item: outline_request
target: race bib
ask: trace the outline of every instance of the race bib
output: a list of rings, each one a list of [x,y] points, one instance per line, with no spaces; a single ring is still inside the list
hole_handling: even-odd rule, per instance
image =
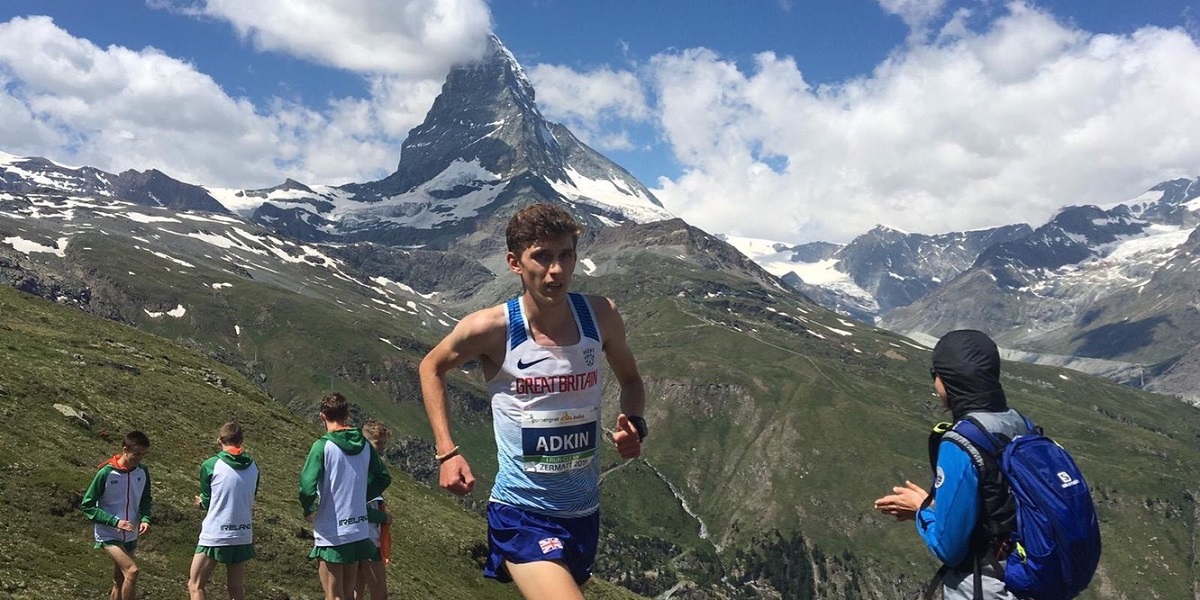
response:
[[[599,407],[588,408],[525,412],[522,419],[522,434],[523,468],[525,472],[551,474],[568,472],[586,467],[594,460],[597,447]]]

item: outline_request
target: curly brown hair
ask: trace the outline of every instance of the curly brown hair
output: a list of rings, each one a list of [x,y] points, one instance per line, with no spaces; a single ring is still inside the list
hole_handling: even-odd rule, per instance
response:
[[[582,229],[571,215],[560,207],[547,203],[537,203],[522,208],[510,219],[506,232],[507,250],[519,256],[524,250],[540,241],[555,239],[567,235],[571,235],[573,243],[577,243]]]

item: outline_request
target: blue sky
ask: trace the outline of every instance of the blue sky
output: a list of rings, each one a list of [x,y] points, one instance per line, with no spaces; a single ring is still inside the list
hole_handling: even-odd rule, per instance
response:
[[[0,10],[0,151],[112,170],[158,168],[187,182],[230,187],[269,187],[289,177],[314,184],[376,179],[394,170],[405,133],[422,120],[450,64],[477,53],[491,30],[517,55],[535,85],[544,115],[562,123],[652,187],[669,210],[708,231],[789,241],[846,240],[878,223],[928,233],[1023,221],[1040,225],[1062,205],[1125,201],[1164,179],[1200,176],[1200,0],[1029,0],[747,0],[743,2],[522,0],[148,0],[7,0]]]

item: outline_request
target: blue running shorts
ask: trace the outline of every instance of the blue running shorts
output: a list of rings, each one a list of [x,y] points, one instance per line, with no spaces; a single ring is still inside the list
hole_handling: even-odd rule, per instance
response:
[[[505,561],[519,564],[540,561],[558,561],[564,563],[577,583],[581,585],[590,578],[595,559],[599,535],[599,510],[583,517],[569,518],[552,517],[502,504],[490,502],[487,511],[489,552],[483,576],[505,583],[513,581],[504,565]]]

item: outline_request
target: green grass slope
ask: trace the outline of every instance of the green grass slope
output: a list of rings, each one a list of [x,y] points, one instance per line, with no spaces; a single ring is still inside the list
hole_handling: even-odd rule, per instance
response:
[[[146,599],[183,597],[201,515],[192,505],[199,463],[214,452],[215,429],[225,420],[236,419],[247,429],[247,450],[259,463],[263,479],[255,513],[258,557],[248,565],[248,597],[278,600],[321,597],[315,566],[306,560],[312,537],[296,503],[297,476],[307,449],[321,431],[227,367],[163,339],[0,286],[0,451],[5,457],[0,463],[0,596],[21,599],[107,597],[112,565],[101,551],[92,549],[91,528],[77,505],[98,464],[118,450],[123,431],[141,428],[153,442],[146,462],[152,477],[154,500],[152,529],[139,544],[140,592]],[[393,564],[389,570],[389,587],[394,598],[517,599],[516,589],[482,579],[478,564],[485,547],[485,524],[476,514],[464,511],[444,491],[431,490],[393,467],[394,482],[385,495],[395,514]],[[588,598],[618,599],[636,596],[605,582],[589,584]],[[84,411],[91,425],[61,415],[55,403]],[[223,594],[223,572],[217,571],[209,593]]]
[[[720,548],[730,580],[739,580],[737,551],[771,546],[770,531],[798,532],[823,555],[828,569],[840,568],[834,557],[849,558],[850,571],[865,575],[865,597],[901,597],[915,590],[937,566],[909,523],[895,523],[873,512],[871,502],[908,478],[928,488],[926,441],[931,425],[950,417],[941,411],[927,374],[930,352],[886,332],[844,320],[783,293],[777,294],[717,272],[703,273],[672,259],[645,252],[625,258],[628,272],[654,275],[634,278],[616,274],[585,280],[590,290],[618,297],[648,389],[647,415],[654,433],[644,457],[678,487],[679,495],[704,522],[711,543]],[[1196,498],[1200,483],[1200,410],[1169,397],[1144,393],[1072,371],[1006,362],[1003,381],[1012,407],[1027,413],[1076,457],[1096,496],[1105,546],[1100,571],[1085,598],[1192,597],[1200,577],[1195,548],[1199,535]],[[605,509],[624,520],[629,530],[649,530],[664,517],[643,509],[637,493],[614,496]],[[827,575],[826,585],[845,584],[854,574]],[[854,597],[850,591],[818,591],[816,597]]]
[[[911,596],[936,566],[909,524],[893,523],[871,511],[871,501],[905,479],[928,483],[925,442],[931,424],[943,419],[927,375],[929,352],[889,333],[845,320],[794,295],[721,243],[679,222],[602,230],[581,251],[595,269],[576,274],[575,288],[616,298],[648,389],[647,414],[652,433],[642,460],[621,466],[610,452],[602,455],[604,536],[598,572],[646,596],[677,589],[676,598],[890,598]],[[278,404],[216,364],[191,359],[226,380],[236,395],[271,406],[270,423],[288,423],[278,461],[296,461],[281,469],[286,529],[304,527],[290,511],[300,456],[318,432],[301,417],[324,390],[339,389],[394,426],[408,468],[427,455],[428,427],[416,393],[414,364],[446,330],[432,305],[412,314],[385,308],[364,285],[331,277],[328,269],[288,263],[241,273],[225,262],[174,249],[194,265],[190,269],[101,235],[86,234],[69,245],[65,261],[97,300],[136,326],[217,358],[260,380]],[[1075,454],[1096,493],[1106,545],[1100,573],[1086,598],[1189,597],[1198,586],[1196,489],[1200,476],[1200,411],[1163,396],[1145,394],[1069,371],[1009,363],[1003,380],[1013,406],[1029,414]],[[59,381],[75,382],[62,396],[118,422],[111,432],[137,424],[121,415],[127,392],[153,376],[162,388],[145,406],[177,408],[174,398],[214,392],[192,365],[194,383],[172,364],[135,361],[127,348],[103,344],[116,333],[81,334],[41,345],[50,376],[29,378],[24,362],[0,364],[0,384],[48,404]],[[481,479],[496,471],[480,371],[472,368],[452,375],[455,435]],[[196,437],[180,464],[181,499],[190,498],[194,466],[210,451],[210,432],[226,416],[203,411],[185,429]],[[95,427],[73,433],[93,445],[76,448],[70,478],[82,490],[94,465],[114,450],[112,441],[95,440]],[[509,293],[514,280],[500,279],[478,290],[473,301],[488,305]],[[476,524],[440,491],[428,504]],[[605,415],[615,415],[617,387],[607,378]],[[129,329],[89,322],[50,331],[108,327],[132,337]],[[149,317],[179,305],[188,309],[182,317]],[[21,426],[37,429],[53,411],[48,410]],[[468,501],[477,505],[487,497],[485,480]],[[123,382],[94,390],[106,376]],[[188,416],[188,404],[166,424]],[[177,351],[138,352],[154,357]],[[15,400],[0,393],[0,407]],[[478,577],[470,564],[463,577]]]

